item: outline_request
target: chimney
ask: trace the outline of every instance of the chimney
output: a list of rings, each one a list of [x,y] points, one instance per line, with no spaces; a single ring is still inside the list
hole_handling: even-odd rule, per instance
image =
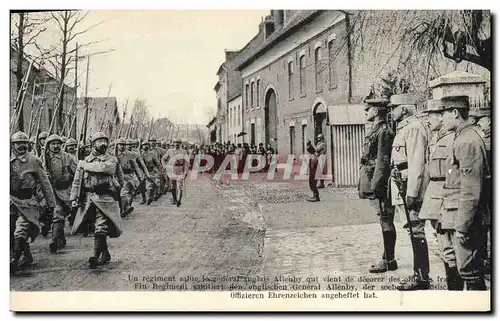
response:
[[[271,10],[271,14],[274,19],[275,24],[274,29],[274,30],[278,30],[279,29],[283,26],[284,20],[284,10]]]
[[[269,37],[275,30],[275,23],[274,18],[270,15],[264,19],[264,34],[265,39],[269,38]]]

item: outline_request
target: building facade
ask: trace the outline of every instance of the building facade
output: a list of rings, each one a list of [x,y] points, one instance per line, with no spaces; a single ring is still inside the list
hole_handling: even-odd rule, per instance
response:
[[[228,140],[233,143],[243,143],[243,136],[238,137],[242,129],[242,98],[240,94],[228,102]]]

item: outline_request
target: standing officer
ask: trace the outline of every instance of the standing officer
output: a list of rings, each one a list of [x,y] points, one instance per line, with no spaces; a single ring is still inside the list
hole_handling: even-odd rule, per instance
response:
[[[57,134],[52,134],[47,139],[47,148],[45,156],[45,162],[46,170],[54,192],[55,200],[55,209],[52,224],[52,239],[49,245],[51,253],[56,253],[58,249],[64,248],[66,244],[66,239],[64,233],[64,227],[66,218],[71,214],[71,205],[70,196],[71,188],[77,165],[74,157],[61,150],[62,140]]]
[[[185,149],[181,148],[181,140],[176,139],[174,142],[174,149],[170,149],[163,157],[161,161],[163,167],[170,179],[171,185],[170,187],[172,195],[172,204],[176,204],[178,207],[181,205],[182,193],[182,189],[184,182],[184,180],[187,175],[189,167],[189,157],[188,153]]]
[[[453,132],[442,126],[442,115],[444,106],[439,98],[427,101],[427,108],[425,112],[427,115],[427,122],[431,131],[434,133],[428,147],[428,164],[430,181],[425,193],[424,199],[420,213],[418,218],[430,220],[437,233],[439,250],[444,263],[446,275],[448,290],[463,289],[463,280],[461,279],[456,266],[456,258],[452,240],[446,230],[453,227],[447,219],[443,221],[440,215],[444,200],[444,185],[446,176],[447,158],[452,152],[452,146],[454,138]]]
[[[307,151],[313,156],[310,160],[309,167],[309,182],[310,188],[313,193],[313,197],[307,200],[313,202],[318,202],[320,201],[318,188],[317,183],[317,170],[318,166],[321,166],[322,172],[326,165],[326,157],[322,156],[326,154],[326,144],[324,141],[322,134],[318,134],[316,138],[318,143],[317,143],[316,147],[312,145],[310,141],[307,142]],[[324,180],[323,182],[323,188],[324,186]]]
[[[121,189],[120,193],[122,205],[121,206],[121,216],[124,217],[132,212],[134,209],[132,206],[133,198],[134,194],[134,190],[138,187],[139,183],[138,177],[140,177],[140,171],[137,163],[136,162],[136,156],[131,152],[126,149],[126,142],[124,138],[120,138],[116,141],[117,147],[117,154],[116,156],[123,172],[124,176],[124,183]]]
[[[318,134],[317,137],[317,144],[315,148],[316,152],[318,155],[318,165],[321,166],[321,172],[324,176],[327,172],[326,153],[327,149],[326,142],[325,142],[323,134]],[[325,187],[324,183],[324,179],[320,179],[319,182],[318,188],[320,188],[320,189]]]
[[[118,237],[122,234],[119,212],[119,206],[114,195],[118,194],[112,181],[118,164],[116,157],[108,154],[107,151],[109,141],[106,135],[102,132],[98,132],[92,136],[91,141],[92,153],[82,161],[79,161],[77,172],[73,181],[70,198],[72,201],[72,207],[79,207],[71,233],[73,235],[81,232],[85,232],[87,223],[92,222],[94,226],[94,255],[88,258],[89,268],[94,269],[99,265],[107,264],[111,259],[107,243],[107,236],[114,238]],[[83,179],[83,191],[81,190],[80,179]]]
[[[401,174],[403,182],[403,190],[399,190],[392,178],[391,183],[392,201],[409,231],[413,250],[413,262],[414,276],[398,285],[398,290],[415,290],[430,289],[428,246],[425,235],[425,220],[419,219],[419,214],[422,204],[423,198],[428,182],[428,172],[426,166],[426,157],[429,135],[429,130],[415,114],[418,101],[416,96],[412,94],[400,94],[391,96],[389,107],[393,108],[392,112],[393,118],[397,123],[396,132],[392,147],[391,158],[394,165]],[[407,205],[405,209],[402,197],[404,197]]]
[[[146,180],[145,189],[146,189],[145,194],[147,201],[146,205],[150,205],[157,197],[158,189],[160,186],[161,165],[157,157],[157,154],[154,150],[150,149],[150,143],[145,141],[142,144],[143,151],[142,154],[145,164],[150,175],[150,179]]]
[[[452,152],[448,155],[444,188],[444,209],[442,213],[442,222],[449,222],[448,227],[443,224],[442,229],[446,231],[454,243],[456,262],[459,274],[466,284],[467,290],[486,290],[483,272],[484,256],[484,215],[491,200],[488,196],[486,186],[490,173],[487,161],[487,151],[483,140],[472,124],[467,121],[469,109],[469,98],[465,96],[450,96],[441,98],[443,105],[443,127],[454,132],[455,136],[452,148]]]
[[[396,232],[394,224],[394,208],[388,195],[388,182],[390,174],[390,165],[392,145],[394,138],[393,132],[386,122],[388,100],[382,99],[365,99],[365,108],[367,121],[372,122],[372,127],[370,132],[366,136],[364,142],[364,149],[360,164],[360,179],[358,187],[359,195],[360,199],[368,199],[379,215],[382,232],[384,252],[380,261],[369,268],[369,273],[382,273],[390,270],[392,271],[398,268],[395,256]]]
[[[40,186],[47,205],[47,211],[42,214],[51,216],[53,212],[55,204],[53,191],[46,173],[40,159],[28,153],[28,136],[22,132],[16,132],[11,137],[10,178],[10,232],[12,252],[12,256],[10,262],[10,267],[11,273],[15,273],[19,268],[22,268],[34,261],[30,251],[28,240],[34,241],[39,232],[38,218],[39,214],[36,196],[36,185]],[[19,261],[23,254],[24,252],[24,260]]]

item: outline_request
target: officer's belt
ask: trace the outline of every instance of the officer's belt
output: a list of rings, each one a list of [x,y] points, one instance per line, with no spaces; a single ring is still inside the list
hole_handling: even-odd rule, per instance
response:
[[[33,190],[30,188],[27,188],[23,189],[19,189],[11,193],[11,195],[17,198],[22,200],[29,199],[33,197]]]
[[[397,164],[396,166],[399,171],[402,171],[408,169],[408,164],[406,161],[405,163]]]
[[[432,177],[431,176],[430,181],[444,181],[447,179],[444,177]]]

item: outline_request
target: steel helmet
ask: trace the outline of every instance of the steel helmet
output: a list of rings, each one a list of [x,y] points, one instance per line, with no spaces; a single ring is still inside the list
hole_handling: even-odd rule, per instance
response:
[[[134,139],[126,139],[125,142],[126,145],[134,145],[136,143]]]
[[[150,142],[146,141],[143,141],[141,145],[150,145]]]
[[[73,138],[69,137],[71,138],[68,138],[66,142],[66,146],[70,146],[77,145],[77,141]]]
[[[323,135],[321,133],[317,135],[317,139],[324,139]]]
[[[24,132],[19,131],[15,133],[11,136],[11,143],[21,142],[25,142],[27,143],[29,142],[29,138],[28,137]]]
[[[96,140],[104,138],[109,142],[109,138],[102,132],[98,132],[93,135],[92,135],[91,139],[91,143],[94,143]]]
[[[36,142],[36,137],[32,136],[34,137],[32,137],[29,139],[29,143],[35,144]]]
[[[121,144],[125,145],[126,144],[126,140],[123,138],[118,138],[115,142],[116,145]]]
[[[38,139],[41,140],[39,139],[44,139],[45,137],[45,139],[49,136],[48,132],[44,132],[46,131],[42,132],[38,135]]]
[[[58,141],[62,143],[62,139],[59,135],[55,134],[50,135],[47,139],[46,142],[47,146],[50,142],[57,141]]]
[[[156,138],[153,136],[149,138],[149,141],[152,142],[156,142]]]

